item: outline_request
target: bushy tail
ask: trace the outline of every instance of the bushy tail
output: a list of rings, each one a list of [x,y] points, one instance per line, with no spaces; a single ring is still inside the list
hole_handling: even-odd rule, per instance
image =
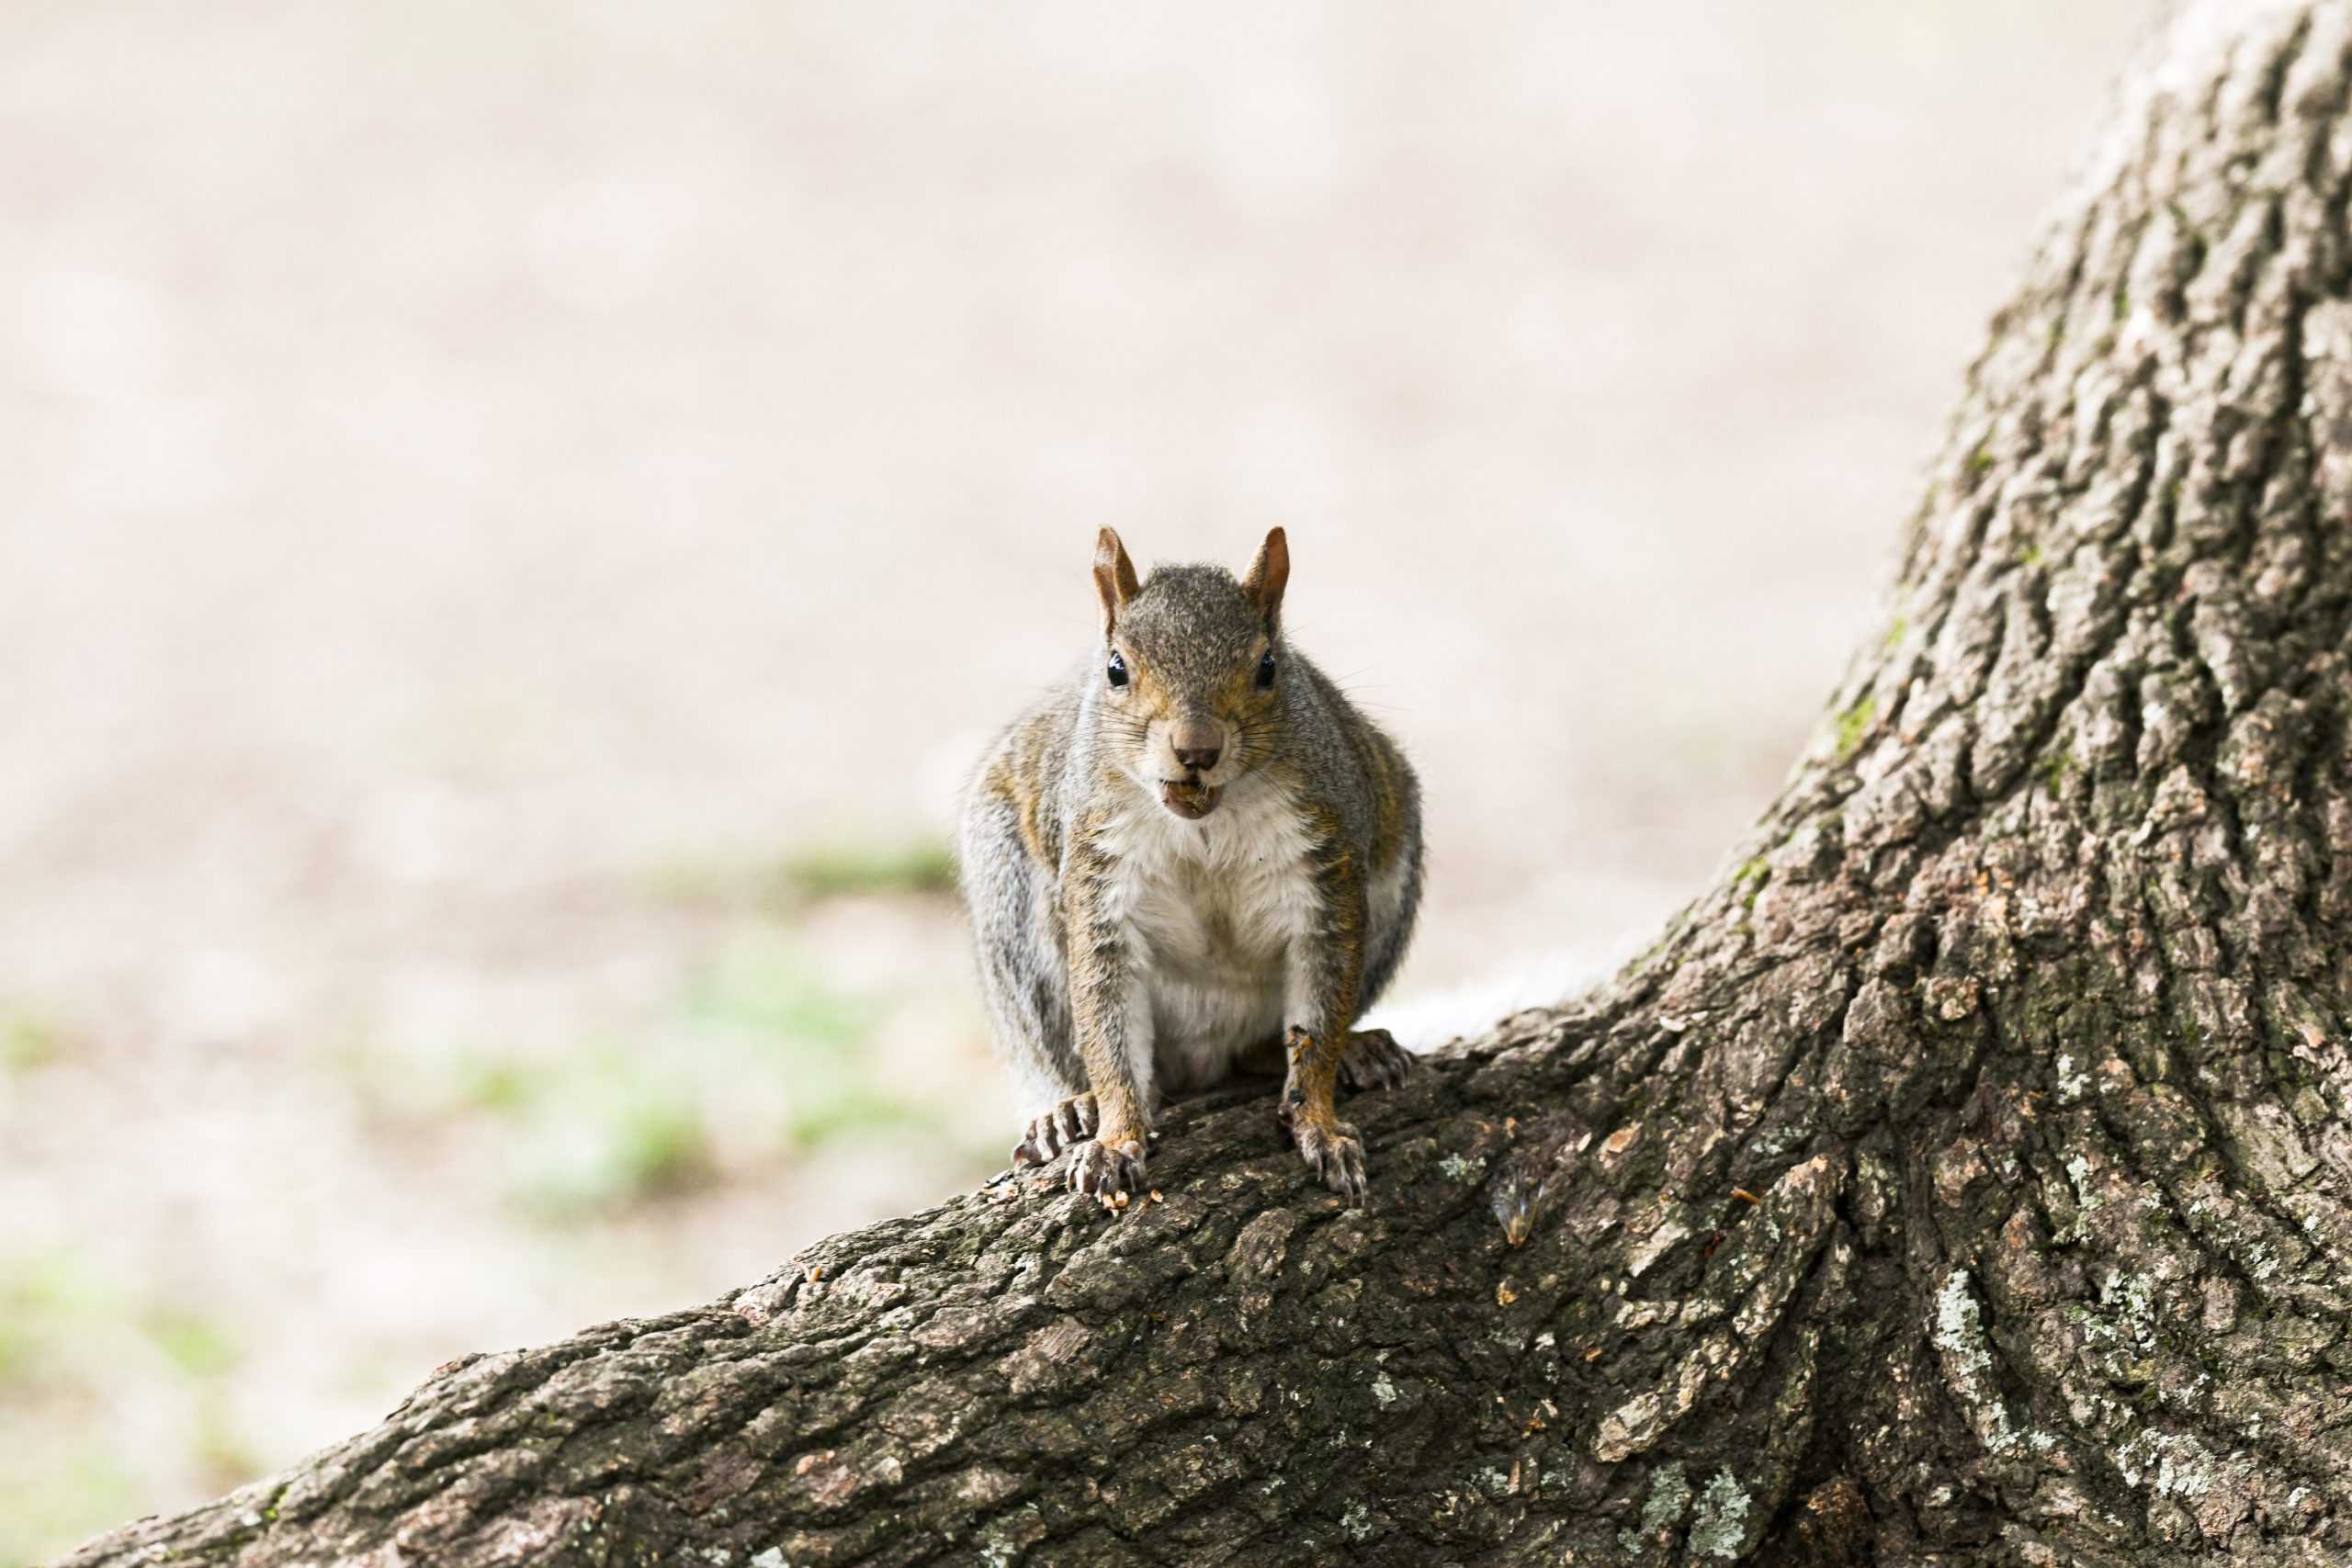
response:
[[[1436,992],[1414,992],[1382,1001],[1359,1023],[1360,1029],[1385,1028],[1410,1049],[1424,1052],[1457,1038],[1479,1034],[1500,1020],[1527,1008],[1552,1005],[1577,996],[1613,975],[1630,953],[1589,951],[1528,955],[1477,981]]]

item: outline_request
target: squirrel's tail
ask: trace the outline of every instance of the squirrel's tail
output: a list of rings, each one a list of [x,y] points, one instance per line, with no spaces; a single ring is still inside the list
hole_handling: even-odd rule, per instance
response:
[[[1528,1008],[1553,1005],[1577,996],[1611,976],[1632,953],[1593,951],[1530,955],[1476,981],[1438,992],[1395,995],[1378,1004],[1359,1023],[1358,1028],[1385,1028],[1410,1050],[1426,1051],[1456,1038],[1477,1035],[1503,1019]]]

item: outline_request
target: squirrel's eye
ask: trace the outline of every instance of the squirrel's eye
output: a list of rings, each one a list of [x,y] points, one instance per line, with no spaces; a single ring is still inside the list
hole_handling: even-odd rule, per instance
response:
[[[1110,684],[1114,687],[1125,687],[1128,682],[1128,671],[1121,654],[1114,650],[1110,656],[1107,668],[1107,676]]]
[[[1261,690],[1270,689],[1273,683],[1277,666],[1272,651],[1269,649],[1262,655],[1256,667],[1255,675],[1255,686]]]

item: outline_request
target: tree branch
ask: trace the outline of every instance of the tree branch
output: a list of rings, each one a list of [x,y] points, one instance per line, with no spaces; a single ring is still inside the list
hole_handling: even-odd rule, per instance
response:
[[[2188,9],[2132,88],[2113,141],[1993,328],[1907,542],[1889,627],[1856,661],[1818,737],[1724,878],[1609,988],[1439,1055],[1413,1085],[1350,1106],[1373,1152],[1374,1207],[1342,1211],[1288,1154],[1263,1090],[1177,1107],[1154,1165],[1165,1196],[1112,1217],[1032,1177],[819,1246],[772,1279],[707,1308],[448,1368],[378,1428],[210,1508],[118,1531],[73,1562],[790,1563],[1248,1562],[2323,1563],[2350,1550],[2352,1308],[2352,20],[2345,5],[2212,5]]]

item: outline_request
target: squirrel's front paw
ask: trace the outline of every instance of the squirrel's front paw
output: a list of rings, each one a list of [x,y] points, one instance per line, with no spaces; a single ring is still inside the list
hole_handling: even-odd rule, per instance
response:
[[[1065,1099],[1031,1121],[1022,1141],[1014,1146],[1011,1156],[1015,1167],[1047,1164],[1064,1150],[1095,1135],[1098,1117],[1095,1096],[1091,1092]]]
[[[1074,1146],[1071,1151],[1067,1181],[1071,1190],[1108,1199],[1121,1193],[1139,1193],[1144,1190],[1145,1146],[1140,1137],[1095,1137]]]
[[[1296,1146],[1310,1167],[1321,1174],[1327,1185],[1351,1204],[1362,1204],[1368,1191],[1363,1145],[1353,1126],[1335,1122],[1318,1124],[1301,1118],[1295,1122],[1292,1129]]]

